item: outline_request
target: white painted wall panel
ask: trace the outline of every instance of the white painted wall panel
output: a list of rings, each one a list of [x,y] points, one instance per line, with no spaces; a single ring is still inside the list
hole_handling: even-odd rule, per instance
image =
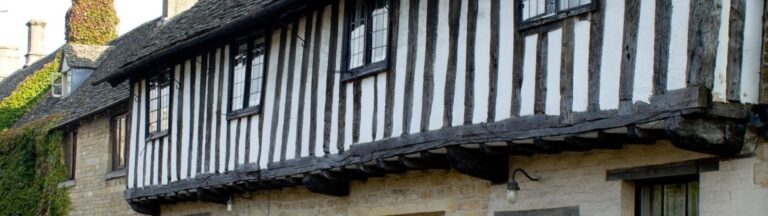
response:
[[[654,60],[654,51],[655,44],[654,40],[655,36],[655,6],[656,8],[655,1],[640,1],[640,16],[639,20],[636,56],[633,91],[633,102],[639,101],[648,103],[653,92]]]
[[[690,0],[677,0],[672,2],[671,26],[669,50],[669,60],[667,84],[667,90],[681,89],[686,87],[686,80],[688,56],[688,32],[689,26]]]
[[[547,61],[545,67],[547,67],[546,83],[547,89],[545,102],[546,100],[545,114],[550,115],[560,115],[560,101],[561,97],[560,86],[560,76],[562,53],[562,38],[563,32],[561,28],[548,33],[548,38]]]
[[[169,159],[171,156],[168,151],[172,151],[171,145],[170,142],[170,137],[165,137],[160,139],[162,139],[163,150],[162,154],[159,154],[158,157],[162,163],[158,163],[162,165],[158,170],[161,174],[161,179],[160,183],[164,185],[168,183],[169,177],[170,172],[169,174],[168,168],[171,164],[169,163]]]
[[[389,71],[386,73],[381,73],[376,76],[376,85],[377,103],[376,101],[377,110],[375,120],[376,120],[375,135],[375,140],[381,140],[383,137],[385,122],[386,103],[387,79],[387,73],[394,73],[394,71]]]
[[[176,139],[178,139],[178,135],[181,131],[182,125],[178,125],[177,121],[180,117],[177,111],[180,104],[178,99],[180,94],[183,89],[178,89],[181,87],[181,83],[176,83],[176,81],[181,82],[181,74],[183,73],[181,64],[176,66],[175,65],[173,76],[175,81],[171,82],[172,91],[171,100],[171,118],[169,119],[171,128],[170,129],[171,131],[169,139],[170,143],[170,147],[169,150],[171,151],[170,158],[170,168],[173,173],[169,173],[170,177],[170,181],[174,181],[178,180],[178,175],[176,175],[177,167],[177,159],[180,155],[177,154],[179,146],[176,144],[181,141]],[[186,60],[182,63],[184,66],[188,66]]]
[[[352,83],[342,84],[346,86],[346,94],[345,99],[346,101],[344,127],[344,150],[348,150],[353,143],[353,119],[354,111],[353,107],[354,103],[354,88]]]
[[[230,136],[226,139],[228,144],[224,144],[223,148],[227,148],[227,150],[229,157],[227,160],[226,155],[223,155],[224,164],[228,166],[221,170],[229,171],[234,170],[236,163],[235,159],[235,155],[238,155],[244,152],[239,152],[239,149],[237,148],[238,140],[237,134],[238,130],[238,120],[234,120],[232,121],[228,121],[222,129],[226,128],[227,133],[222,133],[222,136],[226,137],[227,135]],[[242,119],[239,121],[243,121]]]
[[[273,111],[278,113],[277,127],[272,129],[276,131],[275,136],[273,161],[279,161],[284,150],[281,146],[283,141],[282,138],[283,131],[283,127],[285,115],[286,103],[287,99],[286,95],[290,94],[290,92],[287,92],[288,74],[293,72],[288,70],[288,60],[291,54],[290,48],[290,44],[292,40],[290,31],[286,31],[287,36],[285,41],[286,45],[284,56],[283,57],[284,65],[281,80],[277,82],[281,82],[281,88],[280,103],[278,109]]]
[[[281,30],[277,30],[272,33],[270,46],[268,50],[269,52],[268,63],[269,61],[268,71],[266,75],[267,79],[266,84],[264,102],[262,115],[264,126],[262,132],[261,142],[262,149],[261,147],[259,166],[261,168],[266,168],[269,161],[270,144],[271,134],[272,130],[277,130],[271,126],[273,119],[273,115],[275,111],[273,108],[275,101],[276,85],[279,80],[277,80],[277,68],[279,55],[280,43],[279,39],[275,38],[281,38]]]
[[[720,102],[727,102],[727,75],[728,53],[730,37],[729,38],[730,25],[729,27],[730,22],[731,0],[722,0],[722,7],[720,13],[720,28],[718,34],[718,42],[715,65],[714,78],[714,82],[712,92],[712,100]]]
[[[435,50],[434,54],[435,56],[433,76],[433,98],[429,122],[429,130],[435,130],[441,128],[443,124],[445,90],[446,82],[446,72],[448,64],[449,44],[449,0],[440,0],[439,2],[436,42]]]
[[[464,121],[465,103],[466,72],[467,44],[466,44],[468,32],[467,31],[467,23],[468,1],[461,1],[461,8],[459,26],[459,33],[457,51],[457,59],[456,76],[453,108],[452,111],[452,126],[456,126],[463,125]]]
[[[298,157],[296,154],[297,141],[296,139],[298,135],[297,133],[298,121],[298,115],[300,104],[300,91],[302,71],[305,65],[302,65],[304,48],[307,44],[305,34],[306,18],[300,18],[297,31],[298,35],[303,40],[296,39],[296,46],[294,52],[295,54],[294,71],[289,73],[293,73],[292,87],[291,106],[289,107],[290,111],[290,119],[287,120],[289,125],[288,130],[286,154],[286,159],[293,159]]]
[[[514,1],[500,1],[499,42],[498,77],[497,94],[495,112],[496,120],[502,120],[511,117],[511,113],[513,88],[513,77],[514,51],[515,29],[514,22],[509,22],[506,20],[514,20],[515,10],[515,6]]]
[[[323,25],[321,29],[320,49],[319,53],[320,57],[318,77],[318,88],[312,91],[318,91],[317,97],[316,122],[317,122],[315,131],[316,131],[315,155],[318,156],[325,155],[323,146],[325,137],[325,114],[326,110],[325,106],[327,98],[326,97],[326,92],[329,91],[327,86],[328,72],[328,60],[330,32],[331,11],[332,7],[331,6],[327,6],[324,11],[322,18]]]
[[[250,145],[250,143],[246,143],[245,138],[247,133],[249,133],[247,125],[251,125],[253,128],[253,123],[247,118],[243,118],[240,120],[239,137],[235,137],[237,144],[235,153],[238,155],[238,160],[236,161],[237,167],[246,163],[245,158],[246,154],[250,154],[246,150],[246,145]],[[251,151],[258,150],[257,146],[250,148]],[[258,134],[252,134],[252,136],[257,137]],[[235,166],[230,168],[234,170]]]
[[[589,47],[590,33],[590,21],[586,20],[587,21],[577,21],[574,26],[574,55],[573,66],[573,85],[572,87],[573,97],[572,112],[586,112],[588,107],[589,71],[589,59],[590,51]]]
[[[477,30],[476,34],[475,55],[474,92],[473,123],[478,123],[487,121],[488,113],[488,104],[490,85],[489,76],[490,58],[489,60],[490,48],[490,14],[491,8],[490,1],[479,1],[478,4]]]
[[[300,108],[300,112],[303,113],[303,119],[297,119],[302,122],[301,146],[302,144],[300,157],[304,157],[309,156],[309,152],[314,152],[314,149],[309,149],[310,145],[309,140],[310,136],[311,108],[312,92],[317,90],[312,88],[313,70],[315,64],[314,60],[315,58],[314,54],[315,44],[315,32],[317,31],[315,23],[319,22],[315,15],[311,24],[312,29],[310,33],[311,39],[310,41],[308,36],[308,40],[306,42],[307,46],[309,46],[309,51],[308,59],[306,67],[307,71],[306,75],[307,77],[304,84],[306,86],[303,93],[304,95],[304,106]]]
[[[358,143],[363,143],[373,141],[373,128],[374,108],[376,105],[375,97],[376,79],[375,75],[362,79],[361,84],[361,96],[360,107],[361,111],[360,115],[359,138]],[[351,109],[351,111],[355,109]]]
[[[128,97],[131,105],[131,116],[129,140],[128,168],[127,187],[132,188],[136,185],[134,185],[137,173],[135,172],[138,162],[136,159],[138,147],[137,142],[138,139],[137,130],[140,130],[135,126],[138,126],[139,113],[140,111],[138,98],[139,92],[140,87],[138,83],[133,83],[131,89],[132,94]]]
[[[619,92],[621,68],[621,62],[623,39],[624,11],[624,1],[606,1],[605,10],[605,22],[603,38],[602,57],[600,73],[600,88],[599,101],[601,110],[617,109],[619,104]]]
[[[148,160],[147,142],[145,142],[146,132],[146,109],[143,107],[146,107],[146,81],[142,80],[139,84],[138,92],[139,98],[139,103],[140,117],[138,120],[139,135],[138,140],[138,154],[137,175],[138,187],[142,187],[148,184],[148,178],[145,178],[146,174],[145,170],[146,166],[145,162],[149,161]]]
[[[179,174],[181,179],[189,178],[189,167],[192,162],[190,158],[190,153],[189,148],[191,144],[190,135],[189,131],[191,126],[191,120],[193,115],[191,115],[191,99],[192,95],[191,90],[192,83],[191,82],[191,66],[195,64],[194,60],[190,61],[187,61],[185,65],[185,69],[183,73],[183,80],[180,81],[183,83],[182,94],[182,98],[183,102],[181,106],[181,115],[182,125],[179,125],[182,134],[180,142],[181,154],[179,155],[181,164],[179,165],[181,170]]]
[[[534,114],[534,110],[536,86],[536,77],[537,47],[538,35],[534,34],[525,38],[525,49],[523,52],[523,82],[521,88],[520,116],[530,115]]]
[[[763,27],[762,28],[763,22],[764,1],[754,0],[746,0],[746,8],[744,28],[743,54],[741,82],[741,99],[743,103],[757,103],[759,102],[761,59]]]
[[[193,177],[198,173],[198,165],[197,161],[202,158],[198,158],[199,153],[202,152],[201,146],[198,140],[201,133],[198,128],[201,123],[198,116],[202,113],[202,107],[204,106],[201,100],[201,77],[205,75],[203,75],[204,70],[201,62],[205,60],[202,56],[197,57],[196,69],[194,77],[195,82],[193,83],[194,87],[194,92],[191,92],[191,96],[194,97],[194,101],[195,103],[191,109],[192,110],[191,119],[190,121],[193,122],[192,129],[193,133],[192,134],[190,143],[192,144],[192,154],[190,158],[192,162],[190,176]]]
[[[420,132],[422,111],[423,97],[424,71],[426,44],[426,18],[428,2],[426,1],[420,1],[419,8],[418,30],[416,55],[414,76],[413,83],[413,99],[410,123],[410,129],[409,133],[412,134]]]
[[[332,98],[329,99],[333,101],[332,102],[331,129],[329,139],[329,154],[337,154],[339,151],[338,144],[340,139],[338,135],[340,129],[338,122],[340,114],[339,112],[340,98],[339,99],[340,91],[340,74],[336,73],[334,76],[334,85],[332,89]]]
[[[246,131],[246,133],[250,134],[250,143],[245,144],[250,146],[249,152],[246,154],[249,154],[249,160],[245,163],[254,163],[260,166],[260,152],[263,147],[261,144],[259,129],[261,126],[259,120],[261,116],[255,115],[249,120],[251,121],[247,124],[251,124],[250,131]]]
[[[395,69],[394,70],[396,74],[395,83],[395,88],[392,127],[392,136],[395,137],[403,133],[403,124],[404,116],[403,118],[404,106],[404,94],[407,63],[408,36],[409,10],[409,0],[402,0],[399,2],[400,10],[398,21],[398,39],[395,43],[397,44],[397,52]]]

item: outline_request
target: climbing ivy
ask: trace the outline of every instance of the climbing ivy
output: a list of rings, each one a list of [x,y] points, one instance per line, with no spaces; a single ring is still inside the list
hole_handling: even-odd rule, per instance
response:
[[[45,94],[50,89],[51,79],[50,81],[51,74],[58,71],[60,59],[57,52],[55,60],[43,66],[43,68],[35,72],[31,75],[25,78],[9,96],[0,101],[0,131],[10,128],[13,124],[36,104]]]
[[[0,133],[0,215],[67,215],[71,204],[66,188],[60,187],[58,184],[66,179],[66,169],[62,159],[62,140],[63,136],[61,132],[51,130],[56,121],[61,118],[57,114],[28,123],[25,125],[4,131]]]
[[[103,45],[117,37],[117,33],[116,28],[119,22],[114,6],[113,0],[72,0],[72,5],[66,16],[66,39],[68,43],[92,45]]]

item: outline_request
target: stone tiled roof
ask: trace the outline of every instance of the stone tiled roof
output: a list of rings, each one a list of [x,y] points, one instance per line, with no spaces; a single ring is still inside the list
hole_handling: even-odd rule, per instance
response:
[[[60,126],[75,122],[93,114],[99,112],[123,102],[127,101],[130,97],[128,82],[126,81],[114,87],[105,82],[94,86],[95,81],[100,79],[123,64],[126,60],[134,55],[146,42],[145,38],[154,31],[157,26],[159,19],[155,19],[144,24],[129,32],[110,43],[111,51],[103,55],[100,66],[96,67],[92,75],[74,92],[65,98],[55,98],[50,96],[49,92],[34,109],[23,116],[16,124],[17,126],[38,118],[57,113],[61,113],[65,115],[64,119],[57,125]]]
[[[94,69],[98,67],[103,60],[106,55],[113,46],[84,45],[76,44],[69,44],[64,47],[64,58],[69,66],[75,68],[85,68]]]
[[[55,59],[56,51],[43,58],[37,61],[31,65],[22,69],[16,71],[1,81],[0,82],[0,101],[9,96],[17,87],[22,81],[35,72],[43,68],[43,66],[51,62]]]
[[[125,69],[139,65],[146,61],[154,61],[170,56],[162,56],[171,49],[179,47],[179,45],[197,45],[210,42],[216,39],[215,35],[230,33],[247,24],[253,24],[255,20],[274,19],[278,23],[280,16],[267,16],[275,11],[286,12],[295,8],[288,9],[286,5],[297,4],[307,5],[311,3],[326,2],[322,0],[302,1],[292,0],[200,0],[197,4],[186,11],[161,24],[153,34],[146,38],[147,42],[136,54],[126,61],[115,74],[110,75],[105,79],[121,81],[126,78],[126,74],[132,72]]]

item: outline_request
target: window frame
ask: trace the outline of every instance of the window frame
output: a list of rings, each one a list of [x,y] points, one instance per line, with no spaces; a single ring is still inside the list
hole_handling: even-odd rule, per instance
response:
[[[342,73],[341,74],[341,81],[344,82],[376,74],[387,70],[390,66],[390,60],[393,43],[392,39],[394,23],[398,20],[396,16],[398,12],[397,2],[392,0],[386,0],[388,9],[388,18],[386,38],[386,52],[384,60],[371,63],[367,63],[372,57],[372,50],[372,25],[367,24],[372,22],[372,11],[366,10],[365,42],[365,47],[363,65],[355,68],[350,68],[351,54],[350,48],[352,31],[351,27],[353,14],[355,13],[356,0],[345,0],[343,28],[343,40],[342,51],[343,57],[341,64]],[[362,0],[365,1],[374,1],[372,0]]]
[[[662,186],[672,184],[685,184],[687,185],[693,182],[697,182],[699,189],[696,205],[698,207],[700,207],[701,201],[701,182],[698,174],[692,174],[690,175],[686,175],[666,177],[637,180],[636,180],[634,185],[635,189],[634,200],[634,211],[635,215],[641,215],[643,206],[644,201],[642,195],[642,188],[646,186],[655,186],[659,185]],[[689,203],[688,197],[686,195],[686,203]]]
[[[174,71],[172,67],[166,67],[156,74],[149,76],[146,80],[147,84],[144,89],[146,94],[145,101],[146,99],[145,108],[146,113],[145,120],[146,140],[153,140],[168,136],[171,127],[172,119],[171,119],[173,107],[174,82],[173,71]],[[150,117],[151,113],[150,106],[151,97],[150,94],[151,90],[149,84],[154,79],[159,79],[168,73],[167,85],[169,89],[168,100],[168,118],[166,119],[168,128],[164,129],[162,127],[162,112],[161,114],[162,106],[162,87],[158,87],[157,111],[156,131],[150,131]],[[163,86],[161,81],[158,81],[159,85],[157,86]]]
[[[545,26],[552,23],[563,20],[570,17],[578,16],[596,11],[599,5],[599,0],[591,0],[591,2],[587,4],[575,7],[562,10],[560,7],[562,0],[544,0],[547,1],[554,1],[555,11],[553,15],[548,16],[540,15],[533,17],[528,20],[524,20],[522,16],[523,15],[522,10],[524,9],[523,0],[515,0],[516,9],[515,10],[516,27],[518,31],[527,30],[532,28]]]
[[[231,43],[230,43],[229,74],[228,85],[227,89],[228,93],[228,98],[227,111],[228,109],[227,119],[230,120],[258,114],[261,112],[264,102],[264,95],[268,68],[269,44],[270,38],[268,34],[260,33],[238,39]],[[243,43],[247,43],[246,54],[247,63],[245,64],[246,68],[244,82],[245,82],[243,90],[242,105],[241,109],[233,109],[234,76],[235,74],[235,59],[240,47]],[[253,69],[253,52],[256,47],[256,40],[263,39],[262,45],[264,52],[263,68],[260,88],[259,104],[254,106],[249,104],[251,86],[252,86],[251,77]]]
[[[75,180],[76,176],[77,152],[77,140],[78,130],[72,130],[65,133],[64,139],[62,145],[62,150],[64,154],[62,158],[65,168],[65,180],[70,181]]]
[[[114,115],[110,118],[110,164],[111,171],[118,171],[126,169],[128,157],[127,153],[129,140],[130,139],[129,132],[129,117],[127,112],[124,112]],[[118,129],[118,123],[115,121],[119,118],[123,118],[123,123],[122,127],[124,136],[122,149],[117,149],[117,144],[118,138],[116,133]],[[117,166],[119,161],[119,160],[116,156],[117,150],[122,150],[123,154],[122,166]]]
[[[64,78],[64,74],[60,72],[52,72],[51,75],[51,91],[52,97],[60,98],[63,97],[64,93],[64,84],[63,86]],[[57,89],[58,87],[58,91],[57,93]]]

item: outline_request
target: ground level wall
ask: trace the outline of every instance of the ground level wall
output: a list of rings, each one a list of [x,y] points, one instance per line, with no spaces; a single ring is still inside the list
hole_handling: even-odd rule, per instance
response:
[[[126,181],[125,177],[115,177],[115,173],[111,173],[110,124],[110,118],[105,116],[98,116],[82,121],[77,130],[77,140],[75,178],[72,184],[69,188],[69,192],[72,203],[70,214],[75,215],[139,215],[131,210],[124,198],[125,183]],[[113,178],[108,178],[108,174],[112,174]]]
[[[506,202],[506,185],[492,185],[486,181],[463,175],[452,170],[409,171],[405,174],[391,175],[381,178],[370,178],[367,182],[353,181],[350,195],[346,197],[334,197],[312,193],[301,187],[255,192],[235,196],[231,211],[224,205],[199,202],[190,202],[162,206],[162,214],[183,216],[199,214],[222,215],[374,215],[409,215],[419,213],[439,213],[427,215],[492,215],[501,212],[576,206],[581,215],[633,215],[634,203],[634,186],[632,181],[606,181],[606,170],[670,163],[712,157],[707,155],[681,150],[666,142],[660,142],[654,145],[626,145],[622,150],[601,150],[579,153],[568,153],[527,157],[510,157],[511,168],[524,168],[533,175],[542,178],[540,182],[532,182],[519,178],[521,189],[519,202],[513,205]],[[759,184],[758,167],[764,160],[761,155],[765,148],[761,147],[754,156],[740,159],[720,160],[718,171],[700,173],[700,214],[706,216],[732,215],[763,216],[768,212],[768,187]]]

